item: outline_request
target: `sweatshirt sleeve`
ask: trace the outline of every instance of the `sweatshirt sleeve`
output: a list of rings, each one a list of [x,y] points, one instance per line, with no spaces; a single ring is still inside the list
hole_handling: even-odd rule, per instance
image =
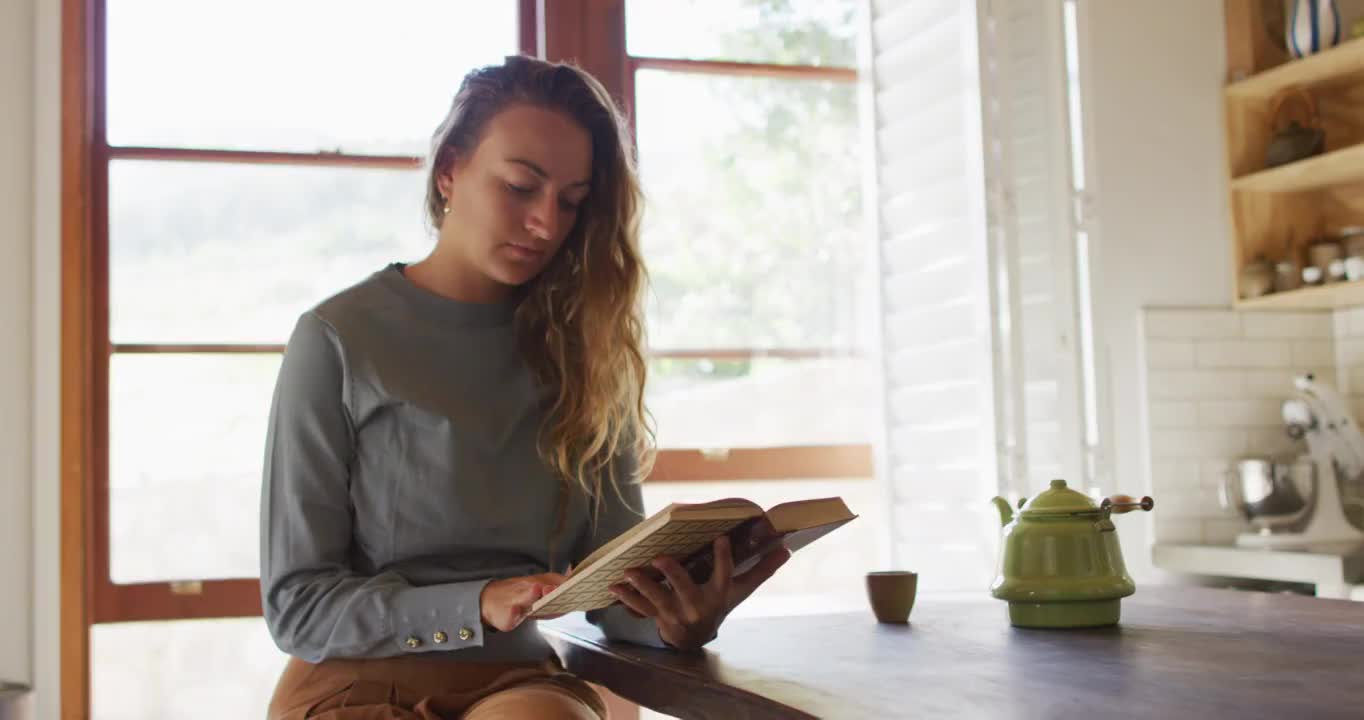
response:
[[[575,565],[597,549],[644,519],[642,494],[639,483],[629,481],[634,474],[636,460],[632,453],[627,453],[617,467],[617,477],[621,479],[619,493],[609,487],[603,488],[602,505],[594,528],[590,528],[588,537],[573,558]],[[651,618],[639,618],[619,602],[602,609],[586,613],[588,621],[599,627],[607,638],[660,648],[670,647],[660,638],[656,622]]]
[[[335,329],[311,311],[301,317],[286,347],[270,410],[261,499],[261,588],[264,619],[277,645],[285,652],[310,662],[337,657],[380,657],[482,646],[484,637],[480,608],[480,594],[488,579],[416,587],[394,572],[365,576],[352,569],[349,559],[352,531],[349,470],[355,449],[355,427],[347,406],[348,391],[344,355]]]

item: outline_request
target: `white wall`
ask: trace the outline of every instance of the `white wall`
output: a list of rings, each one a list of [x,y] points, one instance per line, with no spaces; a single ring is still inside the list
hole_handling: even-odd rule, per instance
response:
[[[59,0],[35,0],[35,91],[33,301],[33,450],[34,564],[33,666],[36,718],[43,720],[60,716],[59,593],[60,506],[59,502],[60,304],[60,70],[61,4]]]
[[[1091,192],[1099,225],[1095,237],[1095,327],[1100,379],[1110,398],[1112,490],[1150,494],[1146,412],[1139,346],[1139,314],[1146,305],[1218,306],[1228,304],[1231,295],[1230,240],[1225,189],[1223,129],[1220,100],[1225,71],[1222,3],[1157,0],[1146,2],[1082,2],[1082,42],[1086,120],[1093,139]],[[1150,574],[1151,516],[1120,522],[1127,564],[1139,581]],[[1155,513],[1163,511],[1158,497]]]
[[[21,116],[27,108],[32,116],[31,134],[23,140],[31,159],[31,219],[30,250],[22,253],[30,270],[31,316],[29,343],[31,380],[29,422],[31,442],[31,612],[27,625],[31,639],[30,679],[35,692],[34,717],[38,720],[56,719],[60,712],[60,615],[59,555],[60,547],[59,463],[60,371],[60,76],[61,0],[11,0],[9,6],[25,6],[27,18],[19,29],[32,37],[31,96],[26,102],[2,103]],[[0,249],[0,262],[18,258]]]
[[[31,260],[33,207],[32,203],[33,7],[31,0],[17,0],[0,4],[0,106],[19,110],[0,113],[0,349],[0,468],[0,579],[0,669],[0,679],[30,683],[32,642],[29,632],[32,617],[31,524],[30,519],[31,477],[31,357],[32,343]]]

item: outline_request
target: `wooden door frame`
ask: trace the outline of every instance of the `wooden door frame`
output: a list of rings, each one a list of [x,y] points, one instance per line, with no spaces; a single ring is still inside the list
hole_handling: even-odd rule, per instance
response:
[[[92,571],[93,507],[91,503],[96,410],[93,406],[95,297],[92,244],[94,220],[92,172],[96,100],[96,0],[63,0],[61,11],[61,317],[60,492],[60,712],[63,719],[79,720],[89,716],[90,685],[89,678]]]

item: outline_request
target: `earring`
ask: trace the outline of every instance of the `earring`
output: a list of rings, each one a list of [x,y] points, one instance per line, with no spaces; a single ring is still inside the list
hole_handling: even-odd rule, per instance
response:
[[[448,198],[441,198],[444,202],[442,213],[444,215],[448,215],[451,211],[450,204],[449,206]]]

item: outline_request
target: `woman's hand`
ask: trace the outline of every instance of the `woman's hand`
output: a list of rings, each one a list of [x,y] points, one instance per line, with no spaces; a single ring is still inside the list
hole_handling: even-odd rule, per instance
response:
[[[500,631],[507,632],[513,630],[527,618],[534,603],[566,580],[565,576],[557,573],[546,573],[535,575],[496,580],[485,585],[480,596],[480,609],[483,623]]]
[[[714,569],[707,583],[697,585],[679,562],[669,557],[656,558],[652,563],[664,576],[672,588],[666,587],[636,568],[625,572],[628,583],[619,583],[608,588],[625,606],[639,616],[655,618],[661,639],[677,649],[697,649],[712,639],[724,618],[790,558],[790,552],[782,547],[767,554],[754,567],[737,577],[732,578],[733,564],[729,538],[722,536],[714,542]]]

